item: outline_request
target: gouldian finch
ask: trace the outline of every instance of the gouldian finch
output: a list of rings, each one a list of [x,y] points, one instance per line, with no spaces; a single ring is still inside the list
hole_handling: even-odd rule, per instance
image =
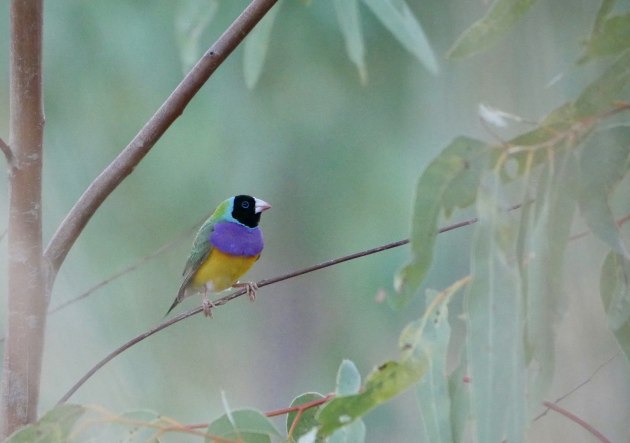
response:
[[[208,297],[208,293],[217,293],[232,287],[245,287],[250,300],[254,300],[257,288],[255,283],[239,283],[238,279],[250,269],[260,256],[264,246],[262,230],[258,226],[262,213],[271,207],[266,201],[246,195],[238,195],[223,201],[203,224],[197,233],[183,272],[184,278],[176,298],[166,315],[186,297],[195,293],[203,293],[203,308],[205,316],[211,316],[212,303]]]

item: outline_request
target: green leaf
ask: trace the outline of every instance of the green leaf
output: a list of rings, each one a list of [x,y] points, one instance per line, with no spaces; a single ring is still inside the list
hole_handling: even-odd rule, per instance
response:
[[[207,433],[220,438],[238,440],[244,443],[267,443],[271,441],[271,436],[279,437],[280,435],[271,421],[263,414],[256,410],[250,409],[234,410],[220,417],[212,422],[207,429]],[[218,440],[207,437],[206,442],[214,442]]]
[[[608,16],[614,4],[614,0],[604,0],[601,5],[590,38],[585,44],[584,54],[578,61],[579,64],[592,60],[593,58],[618,54],[626,49],[630,48],[630,13],[609,17]]]
[[[427,373],[418,383],[416,391],[421,411],[422,424],[425,437],[423,441],[435,443],[453,443],[451,424],[451,409],[448,382],[446,371],[446,361],[450,332],[450,326],[448,322],[448,308],[445,303],[441,308],[435,310],[425,325],[422,333],[423,339],[420,345],[428,357],[429,369]],[[438,292],[429,290],[426,296],[427,310],[431,308],[431,302],[436,299]]]
[[[411,233],[411,247],[412,257],[409,263],[402,268],[395,277],[395,287],[400,296],[391,299],[395,305],[401,306],[405,304],[414,296],[427,273],[432,261],[434,245],[438,230],[437,224],[443,204],[442,200],[447,199],[445,204],[449,211],[456,206],[464,205],[474,199],[474,195],[463,189],[478,181],[480,172],[483,168],[475,159],[484,155],[485,144],[479,141],[465,137],[460,137],[455,140],[439,154],[423,172],[417,184]],[[461,195],[457,196],[457,191],[462,191]]]
[[[318,420],[321,425],[318,435],[326,437],[332,434],[335,430],[347,425],[362,416],[375,407],[402,392],[419,380],[426,371],[427,367],[426,361],[407,360],[402,362],[390,361],[380,366],[368,376],[364,389],[361,393],[354,395],[334,398],[321,409],[318,416]]]
[[[356,394],[359,390],[361,385],[361,377],[358,370],[352,361],[344,359],[341,364],[338,371],[335,391],[336,395],[340,396]]]
[[[361,443],[365,441],[366,432],[366,428],[363,420],[359,419],[348,425],[336,430],[328,439],[328,443]]]
[[[305,409],[295,427],[292,436],[294,440],[297,440],[308,433],[319,424],[315,417],[321,406]],[[318,400],[322,399],[326,396],[318,393],[313,392],[300,395],[293,400],[290,406],[293,407]],[[292,411],[287,416],[286,426],[287,432],[289,432],[297,416],[297,411]],[[317,439],[313,441],[322,441],[322,439]]]
[[[434,74],[439,73],[439,68],[437,60],[433,52],[426,36],[420,24],[404,1],[382,0],[362,0],[366,5],[374,14],[377,18],[399,42],[402,46],[414,55],[423,65],[427,69]]]
[[[28,425],[14,432],[4,443],[65,443],[69,441],[70,434],[77,420],[86,412],[83,406],[71,404],[62,404],[49,411],[41,418],[36,423]]]
[[[218,4],[217,0],[179,0],[177,10],[175,17],[175,30],[176,40],[182,65],[183,72],[187,73],[201,56],[200,43],[200,39],[203,32],[208,26],[214,17],[218,8]]]
[[[365,50],[364,41],[361,28],[358,0],[334,0],[334,3],[341,31],[345,41],[346,50],[350,59],[358,69],[359,77],[362,84],[367,84],[367,69],[365,63]]]
[[[471,254],[471,273],[472,281],[465,299],[465,309],[467,321],[467,356],[471,378],[471,402],[476,420],[476,433],[478,442],[500,442],[505,440],[514,443],[523,442],[526,422],[525,401],[525,388],[526,378],[523,343],[524,313],[517,262],[515,255],[516,234],[514,224],[503,208],[508,207],[501,196],[501,182],[498,172],[489,173],[479,189],[477,204],[479,221],[475,226]]]
[[[459,59],[467,57],[486,49],[492,45],[502,36],[512,29],[515,23],[532,7],[536,0],[496,0],[483,18],[476,22],[469,28],[465,31],[460,36],[448,52],[447,57],[454,59]]]
[[[573,152],[567,152],[546,165],[542,172],[546,180],[541,180],[535,200],[538,210],[532,211],[528,229],[529,235],[525,242],[523,254],[519,254],[521,273],[527,283],[522,285],[526,303],[526,334],[528,349],[528,361],[535,360],[537,364],[530,381],[528,398],[530,409],[538,408],[553,378],[555,365],[555,328],[562,314],[562,282],[564,255],[568,242],[572,220],[575,213],[578,183],[578,164]]]
[[[607,315],[608,324],[625,356],[627,361],[630,362],[630,261],[621,255],[611,251],[606,258],[603,265],[600,278],[600,292],[605,311]]]
[[[449,377],[449,393],[451,405],[451,421],[453,441],[458,442],[464,441],[464,434],[466,426],[471,414],[470,395],[469,382],[467,378],[467,363],[465,353],[461,353],[459,366]]]
[[[609,200],[615,188],[627,172],[630,165],[630,127],[619,126],[611,129],[599,131],[587,140],[581,154],[580,171],[580,193],[579,200],[581,212],[594,234],[618,253],[630,258],[627,248],[621,236],[613,214],[609,204]]]
[[[317,417],[320,424],[318,435],[322,437],[328,437],[338,429],[345,427],[364,415],[372,409],[405,391],[416,383],[427,373],[435,344],[436,336],[431,330],[446,319],[446,306],[452,294],[460,285],[442,292],[437,297],[431,301],[422,318],[407,325],[401,334],[399,342],[402,355],[400,361],[390,361],[383,364],[373,371],[368,377],[362,390],[358,394],[334,398],[321,409]]]
[[[246,86],[250,89],[254,88],[261,75],[268,50],[272,28],[279,10],[282,3],[280,0],[259,22],[250,33],[245,40],[244,47],[243,67]]]
[[[609,68],[597,79],[590,84],[582,93],[575,104],[577,118],[592,117],[610,111],[622,97],[623,92],[630,80],[630,49],[621,54]]]

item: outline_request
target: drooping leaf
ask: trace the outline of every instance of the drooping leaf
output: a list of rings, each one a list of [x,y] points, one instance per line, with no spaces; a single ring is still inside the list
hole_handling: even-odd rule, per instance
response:
[[[627,360],[630,364],[630,261],[621,255],[611,251],[606,258],[603,265],[600,278],[600,292],[605,311],[607,316],[608,324]]]
[[[208,26],[214,17],[218,8],[218,4],[217,0],[179,0],[177,11],[175,17],[175,27],[176,41],[178,46],[183,72],[187,73],[196,62],[201,55],[200,44],[200,39],[203,32]]]
[[[321,406],[305,409],[299,419],[293,431],[292,438],[296,441],[307,434],[319,424],[315,417]],[[290,406],[293,407],[322,399],[326,396],[313,392],[300,395],[292,401]],[[292,411],[287,416],[286,427],[288,433],[297,417],[297,411]],[[316,439],[314,435],[314,441],[322,441],[322,439]]]
[[[325,437],[329,436],[336,430],[349,424],[362,416],[375,407],[401,393],[421,378],[426,371],[427,367],[426,361],[410,360],[398,361],[390,361],[380,366],[368,376],[362,392],[354,395],[335,398],[325,405],[319,412],[318,420],[321,424],[318,435]]]
[[[411,245],[412,259],[396,274],[395,287],[399,295],[392,301],[399,306],[404,305],[414,296],[427,273],[432,260],[439,216],[443,205],[450,211],[457,206],[463,206],[475,198],[468,188],[477,181],[483,167],[484,143],[465,137],[459,137],[440,153],[431,163],[421,175],[416,190],[411,233]]]
[[[495,0],[486,15],[461,34],[447,54],[447,57],[454,59],[459,59],[467,57],[486,49],[492,45],[502,36],[512,29],[514,25],[534,4],[537,0]]]
[[[350,59],[355,65],[358,71],[360,80],[362,84],[367,84],[367,69],[365,63],[365,47],[361,27],[358,0],[334,0],[334,3],[341,31],[345,41],[346,50]]]
[[[253,89],[257,83],[261,75],[268,50],[271,36],[271,32],[277,15],[283,2],[279,1],[259,22],[250,33],[245,40],[244,45],[244,55],[243,62],[244,76],[246,85],[249,89]]]
[[[614,5],[614,0],[604,0],[600,6],[590,37],[585,43],[584,53],[577,63],[584,63],[598,57],[618,54],[626,49],[630,48],[630,13],[609,17],[608,16]]]
[[[266,443],[271,442],[271,437],[279,437],[280,435],[271,421],[263,414],[257,410],[249,409],[244,409],[240,410],[235,410],[223,415],[211,423],[207,430],[208,434],[222,438],[238,440],[244,443]],[[208,443],[218,441],[207,437],[206,442]]]
[[[363,420],[359,419],[354,421],[348,425],[336,430],[328,439],[328,443],[361,443],[365,441],[366,432],[366,428]]]
[[[519,254],[519,263],[521,267],[521,274],[526,279],[522,286],[526,302],[526,319],[527,361],[535,360],[537,371],[533,371],[530,379],[528,400],[531,411],[539,406],[553,378],[555,365],[555,330],[562,312],[562,283],[564,255],[576,206],[578,181],[578,165],[573,151],[558,155],[555,162],[546,164],[542,172],[546,180],[541,180],[535,201],[537,209],[529,220],[528,234],[523,255]]]
[[[78,419],[86,412],[83,406],[71,404],[62,404],[49,411],[45,414],[35,423],[26,426],[13,433],[4,443],[67,443],[71,432]]]
[[[404,1],[380,0],[362,0],[366,5],[374,14],[377,18],[400,43],[406,49],[414,55],[423,65],[428,70],[433,74],[437,74],[439,70],[438,62],[435,56],[427,38],[420,24]]]
[[[624,99],[623,93],[630,81],[630,50],[627,50],[618,57],[610,67],[597,79],[590,84],[581,94],[575,103],[576,114],[576,118],[592,117],[608,111],[612,110],[619,101]]]
[[[587,140],[581,153],[580,170],[580,193],[579,200],[581,212],[594,234],[618,253],[630,258],[627,247],[621,236],[612,211],[609,204],[609,199],[616,186],[626,174],[630,165],[630,127],[621,126],[599,131]]]
[[[465,353],[461,353],[459,366],[449,377],[449,394],[451,405],[451,422],[453,441],[458,442],[464,441],[464,434],[466,426],[471,414],[469,380],[467,373],[467,363]]]
[[[373,371],[367,378],[362,390],[358,394],[334,398],[321,409],[317,418],[320,423],[318,436],[327,437],[337,430],[350,424],[364,415],[372,409],[405,391],[419,381],[426,373],[429,368],[429,359],[433,358],[432,353],[436,346],[437,335],[429,332],[425,336],[425,331],[429,331],[434,327],[427,324],[436,321],[441,323],[447,305],[453,292],[463,285],[459,282],[451,288],[442,292],[432,301],[421,318],[407,325],[401,334],[399,342],[402,356],[400,360],[386,362]]]
[[[418,383],[416,392],[421,411],[422,424],[425,437],[423,441],[435,443],[453,443],[451,419],[451,408],[448,381],[446,370],[446,361],[450,332],[450,326],[448,320],[448,308],[445,303],[441,308],[436,310],[424,327],[422,345],[424,351],[428,357],[429,369],[426,374]],[[437,295],[437,291],[427,291],[426,301],[428,308]]]
[[[338,371],[335,391],[336,395],[340,396],[356,394],[359,390],[361,385],[361,377],[358,370],[353,362],[347,359],[342,361]]]
[[[494,171],[487,175],[479,189],[477,207],[479,220],[475,228],[471,253],[471,284],[465,300],[465,310],[467,321],[467,358],[472,379],[470,383],[472,412],[476,420],[476,433],[478,442],[500,442],[504,440],[517,443],[524,441],[526,417],[525,402],[526,375],[525,371],[523,341],[524,317],[519,275],[515,257],[516,232],[515,225],[503,208],[507,206],[502,197],[500,176]]]

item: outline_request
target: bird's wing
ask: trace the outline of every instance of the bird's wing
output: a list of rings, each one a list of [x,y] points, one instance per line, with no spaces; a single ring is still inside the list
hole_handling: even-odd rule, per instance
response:
[[[210,242],[210,238],[217,221],[210,217],[200,228],[195,237],[190,255],[189,256],[183,271],[184,280],[182,286],[182,288],[188,285],[189,282],[192,277],[211,252],[213,248]]]

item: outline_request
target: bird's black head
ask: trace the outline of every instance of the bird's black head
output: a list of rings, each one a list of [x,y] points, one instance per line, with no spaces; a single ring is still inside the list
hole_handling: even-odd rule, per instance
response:
[[[234,197],[232,212],[231,214],[234,219],[240,223],[248,227],[253,228],[257,226],[260,220],[261,214],[264,210],[269,209],[270,205],[263,201],[247,195],[239,195]]]

